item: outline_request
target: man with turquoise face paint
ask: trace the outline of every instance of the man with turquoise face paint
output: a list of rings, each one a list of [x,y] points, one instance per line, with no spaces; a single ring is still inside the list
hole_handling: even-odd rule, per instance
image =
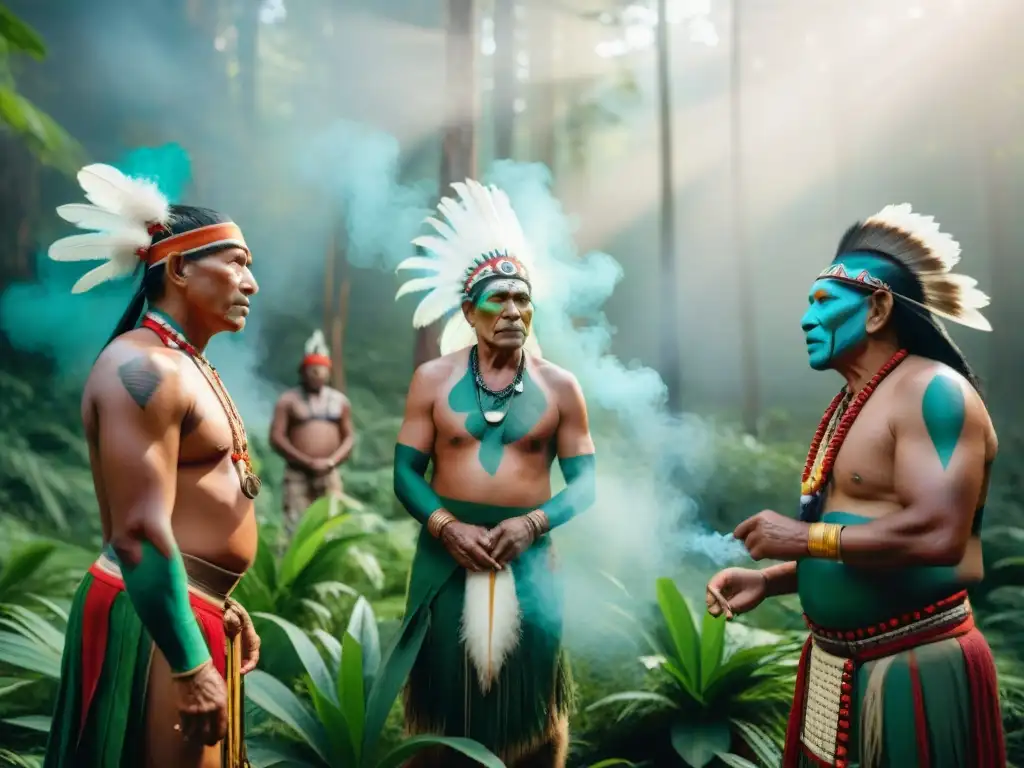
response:
[[[811,285],[802,324],[811,368],[837,371],[847,383],[828,407],[812,442],[802,478],[800,520],[766,510],[740,524],[734,532],[754,558],[783,561],[762,570],[731,568],[714,575],[707,587],[708,611],[729,618],[752,609],[769,596],[798,593],[810,631],[800,664],[782,768],[916,766],[923,768],[999,768],[1006,763],[996,672],[989,646],[975,625],[965,589],[983,578],[980,530],[991,465],[997,451],[997,437],[969,365],[945,331],[940,317],[980,330],[992,330],[979,311],[989,303],[971,278],[950,272],[960,257],[960,246],[933,221],[903,205],[889,207],[847,231],[830,266]]]
[[[441,357],[419,366],[411,382],[395,455],[395,492],[404,507],[422,526],[410,577],[405,619],[376,691],[368,703],[368,733],[385,718],[393,696],[405,681],[405,721],[410,732],[480,742],[512,768],[563,768],[567,758],[571,680],[562,649],[562,585],[549,531],[589,508],[595,496],[594,450],[584,398],[574,375],[541,358],[532,331],[534,281],[542,276],[544,264],[532,255],[506,194],[469,180],[455,186],[459,200],[443,199],[438,207],[448,222],[429,219],[438,233],[415,240],[435,257],[414,256],[399,266],[434,273],[408,281],[397,294],[430,289],[414,313],[414,326],[428,325],[453,311],[441,337]],[[420,753],[410,765],[449,768],[464,764],[450,741],[449,748]],[[567,487],[552,497],[551,468],[556,456]]]

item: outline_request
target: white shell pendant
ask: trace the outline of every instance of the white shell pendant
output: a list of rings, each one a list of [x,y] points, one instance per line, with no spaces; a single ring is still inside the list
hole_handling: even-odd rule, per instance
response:
[[[500,424],[504,419],[506,414],[504,412],[491,410],[483,413],[485,420],[488,424],[495,425]]]
[[[521,380],[515,384],[514,391],[517,393],[522,393],[524,390],[524,384],[522,380]]]

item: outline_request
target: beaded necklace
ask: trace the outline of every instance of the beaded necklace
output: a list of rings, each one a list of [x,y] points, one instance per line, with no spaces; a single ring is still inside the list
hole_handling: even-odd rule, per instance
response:
[[[801,487],[801,504],[805,513],[802,517],[806,518],[808,510],[821,501],[821,492],[830,480],[834,463],[851,427],[865,404],[881,382],[908,356],[907,350],[901,349],[891,357],[854,398],[846,387],[835,396],[826,410],[811,442],[802,476]]]
[[[231,458],[237,473],[243,494],[250,499],[254,499],[261,491],[261,480],[253,471],[248,449],[247,436],[242,419],[231,397],[213,365],[168,321],[154,312],[147,312],[140,326],[152,330],[166,346],[180,349],[188,355],[210,385],[221,404],[227,418],[232,435],[233,450]]]

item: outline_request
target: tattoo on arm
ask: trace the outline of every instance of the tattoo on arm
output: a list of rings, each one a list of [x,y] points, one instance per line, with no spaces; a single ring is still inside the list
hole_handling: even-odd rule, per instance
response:
[[[944,374],[936,374],[925,390],[922,401],[922,414],[930,438],[944,470],[948,467],[962,433],[966,417],[966,405],[964,395],[959,382]]]
[[[125,363],[118,367],[117,374],[123,385],[134,401],[141,409],[145,409],[161,384],[162,374],[155,364],[146,357],[139,357]]]

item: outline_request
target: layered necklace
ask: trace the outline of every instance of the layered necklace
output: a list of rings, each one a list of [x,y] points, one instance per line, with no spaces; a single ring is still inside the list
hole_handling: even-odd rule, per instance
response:
[[[213,365],[191,344],[187,340],[183,334],[161,315],[151,311],[144,316],[141,326],[152,330],[167,347],[179,349],[188,355],[209,384],[220,402],[228,421],[232,436],[232,461],[239,479],[242,492],[248,499],[255,499],[261,488],[261,480],[253,470],[248,450],[247,437],[243,421],[231,397]]]
[[[801,480],[801,517],[805,520],[816,520],[823,498],[823,490],[828,485],[836,458],[852,426],[865,404],[880,384],[908,355],[907,350],[901,349],[890,358],[855,397],[846,386],[835,396],[826,410],[811,442]]]
[[[489,388],[484,380],[479,363],[478,347],[474,345],[470,351],[470,365],[475,381],[478,406],[486,422],[490,425],[497,425],[503,422],[509,411],[516,395],[524,392],[524,378],[526,354],[522,352],[518,367],[515,376],[510,384],[501,390],[496,391]],[[483,400],[485,395],[490,399],[489,408],[485,406]]]

